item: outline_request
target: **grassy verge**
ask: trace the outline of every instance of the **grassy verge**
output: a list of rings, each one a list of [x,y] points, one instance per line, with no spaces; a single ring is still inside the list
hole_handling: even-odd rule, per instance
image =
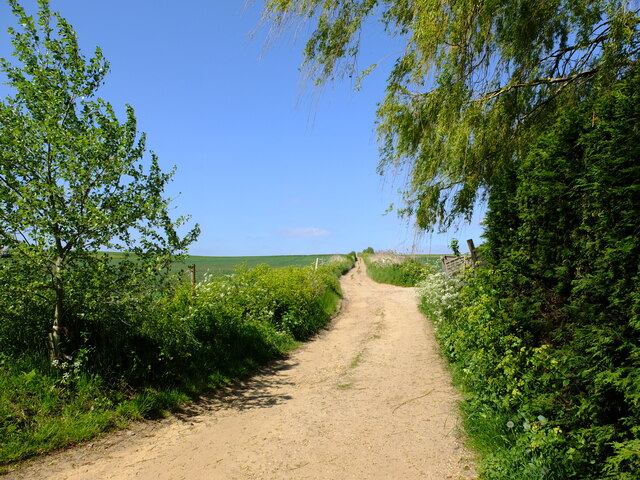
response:
[[[127,329],[123,346],[113,335],[111,349],[119,363],[107,362],[103,352],[89,340],[72,358],[50,363],[44,355],[14,356],[0,355],[0,466],[85,440],[109,429],[122,427],[132,420],[164,415],[168,411],[175,410],[199,392],[226,384],[232,379],[248,375],[261,365],[284,354],[322,329],[339,306],[341,294],[338,277],[353,266],[354,256],[324,264],[316,270],[312,267],[289,267],[274,269],[266,265],[238,269],[231,275],[200,282],[194,296],[188,285],[180,286],[155,302],[152,311],[142,311],[136,322],[121,327]]]
[[[367,275],[373,280],[379,283],[383,283],[406,287],[411,287],[415,286],[427,275],[439,270],[440,266],[438,256],[425,255],[415,256],[406,256],[389,253],[381,253],[375,254],[365,253],[362,255],[367,267]]]
[[[45,372],[32,368],[34,361],[9,362],[5,359],[0,367],[0,415],[2,419],[0,426],[0,463],[5,464],[50,451],[89,439],[109,429],[123,427],[131,421],[162,414],[167,411],[176,409],[190,398],[187,393],[175,389],[155,390],[149,388],[130,394],[109,386],[97,375],[77,374],[64,380],[53,372]]]

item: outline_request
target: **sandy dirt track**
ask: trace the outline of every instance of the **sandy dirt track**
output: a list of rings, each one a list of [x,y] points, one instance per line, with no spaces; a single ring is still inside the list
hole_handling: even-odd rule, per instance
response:
[[[157,422],[143,423],[90,444],[39,459],[8,475],[4,479],[221,479],[475,479],[472,455],[464,447],[458,435],[457,396],[443,362],[438,355],[430,325],[417,309],[414,289],[376,284],[366,277],[361,261],[342,280],[344,295],[341,311],[326,331],[291,354],[289,358],[273,363],[259,374],[191,407],[182,414]]]

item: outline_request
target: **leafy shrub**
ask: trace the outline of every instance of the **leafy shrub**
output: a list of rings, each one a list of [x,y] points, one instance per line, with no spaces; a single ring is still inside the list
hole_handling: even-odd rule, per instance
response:
[[[547,401],[542,383],[552,384],[554,388],[561,387],[563,366],[555,358],[551,359],[549,347],[535,347],[531,342],[531,336],[510,316],[499,310],[500,301],[493,296],[495,285],[501,283],[500,272],[486,269],[466,279],[463,285],[447,279],[441,274],[431,275],[418,286],[422,309],[434,323],[435,332],[443,353],[452,364],[455,377],[465,392],[465,426],[473,444],[483,455],[483,478],[497,479],[568,478],[567,460],[568,440],[563,434],[562,421],[556,405]]]
[[[184,283],[169,284],[161,296],[148,285],[132,288],[127,302],[89,303],[75,325],[84,333],[76,343],[72,358],[51,363],[45,343],[49,314],[26,296],[5,314],[11,325],[0,322],[0,409],[0,456],[1,464],[85,439],[126,419],[159,414],[164,410],[175,408],[187,398],[184,392],[194,393],[208,387],[216,387],[233,377],[246,374],[265,361],[278,357],[321,329],[336,310],[341,294],[338,277],[353,266],[353,259],[342,257],[319,267],[295,267],[276,269],[265,266],[238,269],[233,275],[211,278],[197,285],[196,294]],[[105,288],[109,277],[88,282]],[[11,271],[12,266],[0,262],[0,275]],[[26,352],[11,346],[15,343],[24,348],[42,347]],[[19,322],[34,336],[24,335]]]
[[[465,392],[466,427],[483,456],[482,478],[503,480],[518,478],[572,479],[611,478],[630,479],[640,477],[640,321],[640,223],[640,175],[638,129],[640,122],[640,72],[634,71],[608,91],[595,92],[591,100],[563,114],[550,131],[542,136],[524,159],[491,191],[483,256],[489,265],[464,279],[458,295],[444,301],[451,294],[450,285],[431,275],[420,288],[422,309],[433,318],[439,342]]]
[[[152,357],[145,357],[143,361],[156,378],[160,376],[170,383],[180,384],[182,378],[197,378],[201,373],[214,371],[229,375],[247,363],[260,363],[277,356],[294,346],[295,342],[308,339],[325,325],[337,307],[341,294],[338,277],[354,263],[346,259],[330,262],[316,270],[312,267],[288,267],[275,269],[263,264],[254,268],[239,267],[232,275],[208,278],[197,284],[195,297],[186,285],[160,309],[162,315],[150,315],[144,323],[143,332],[154,347]]]
[[[399,286],[410,287],[415,286],[428,275],[436,271],[436,269],[433,265],[422,262],[416,259],[412,259],[397,261],[388,261],[384,262],[380,260],[374,259],[370,256],[366,255],[364,256],[367,267],[367,273],[370,278],[380,283],[386,283]]]
[[[451,319],[459,306],[459,282],[447,276],[442,272],[434,272],[426,275],[417,285],[417,293],[420,303],[420,308],[432,321],[437,328],[444,319]]]

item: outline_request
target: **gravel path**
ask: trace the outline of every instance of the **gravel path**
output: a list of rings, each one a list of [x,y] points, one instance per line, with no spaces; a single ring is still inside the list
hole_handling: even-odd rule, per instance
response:
[[[437,351],[430,325],[418,311],[414,289],[377,284],[366,277],[361,261],[342,280],[344,298],[341,311],[326,331],[294,352],[285,360],[274,363],[254,377],[192,406],[184,413],[161,421],[144,423],[89,444],[33,461],[22,469],[7,475],[5,479],[196,479],[475,479],[472,455],[463,445],[458,435],[457,395],[450,383],[450,377]]]

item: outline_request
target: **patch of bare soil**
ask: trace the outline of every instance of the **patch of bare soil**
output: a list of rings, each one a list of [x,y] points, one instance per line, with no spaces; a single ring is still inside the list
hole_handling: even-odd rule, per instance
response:
[[[366,277],[364,264],[360,261],[342,280],[344,298],[341,311],[326,331],[291,354],[289,358],[272,364],[254,377],[193,405],[182,414],[157,422],[144,423],[89,444],[35,460],[8,475],[4,479],[245,479],[475,479],[472,454],[463,446],[458,430],[457,394],[437,350],[430,323],[418,312],[414,289],[377,284]]]

